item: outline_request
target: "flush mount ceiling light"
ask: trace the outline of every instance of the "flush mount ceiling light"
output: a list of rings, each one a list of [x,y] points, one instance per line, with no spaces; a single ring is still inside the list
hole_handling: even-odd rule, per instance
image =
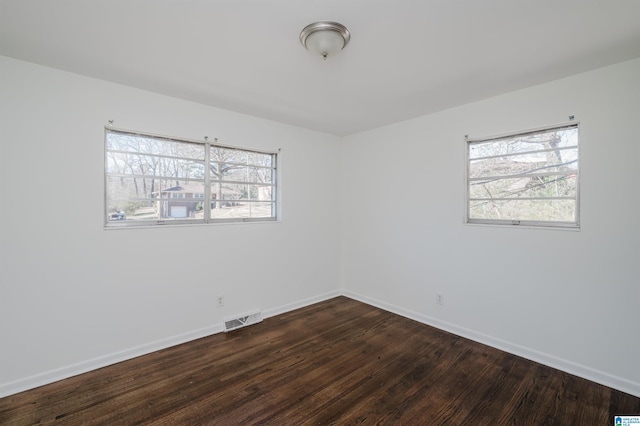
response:
[[[312,53],[321,56],[325,59],[329,56],[333,56],[342,50],[348,43],[350,39],[350,33],[348,29],[340,23],[328,21],[319,21],[306,26],[301,32],[299,37],[303,46]]]

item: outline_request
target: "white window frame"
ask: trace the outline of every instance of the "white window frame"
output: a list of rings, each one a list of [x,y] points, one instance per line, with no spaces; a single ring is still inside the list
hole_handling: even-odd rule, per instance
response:
[[[580,139],[579,122],[573,121],[561,124],[488,137],[473,137],[465,136],[465,208],[464,223],[469,224],[515,227],[548,228],[557,229],[580,230]],[[574,172],[563,172],[554,174],[575,175],[575,197],[538,197],[537,199],[551,200],[572,199],[575,203],[575,216],[573,221],[564,221],[512,219],[492,219],[471,217],[471,202],[481,200],[471,198],[471,182],[489,178],[483,177],[470,178],[471,161],[489,158],[487,157],[470,159],[471,145],[503,140],[507,141],[522,136],[542,133],[557,130],[575,128],[577,134],[577,142],[575,147],[564,149],[576,149],[577,167]],[[495,179],[506,179],[512,177],[519,177],[536,176],[536,174],[523,173],[511,176],[498,177]],[[515,153],[503,156],[495,156],[503,158],[516,155]],[[546,150],[532,150],[532,152],[543,152]],[[492,200],[500,200],[505,201],[506,199],[496,198]],[[536,199],[523,197],[522,200]]]
[[[276,222],[280,220],[280,201],[278,159],[278,151],[266,151],[219,144],[217,138],[213,142],[209,142],[206,137],[204,141],[172,137],[115,128],[111,126],[105,126],[105,139],[104,148],[105,152],[104,187],[104,228],[151,227],[162,225],[176,225],[230,223],[263,222]],[[156,139],[166,142],[203,145],[204,156],[201,161],[204,165],[204,178],[197,179],[187,178],[180,178],[188,183],[194,181],[203,185],[204,191],[201,197],[186,197],[185,193],[172,193],[166,200],[203,202],[203,200],[212,200],[203,204],[204,216],[201,220],[191,218],[174,220],[170,217],[162,217],[157,220],[118,220],[110,219],[112,213],[109,209],[108,179],[124,175],[109,172],[109,155],[120,151],[108,149],[107,137],[109,133],[128,135]],[[250,198],[234,201],[238,203],[271,203],[271,217],[247,217],[215,218],[211,217],[212,205],[215,201],[211,188],[217,182],[232,185],[245,184],[249,186],[263,187],[270,189],[271,201]],[[251,180],[243,181],[234,181],[215,178],[210,170],[210,165],[216,162],[210,157],[211,150],[216,148],[238,151],[245,153],[271,156],[271,166],[262,166],[246,163],[237,163],[240,168],[245,167],[252,169],[258,168],[263,169],[270,175],[270,183],[257,183]],[[142,152],[140,156],[161,157],[166,157],[166,155]],[[172,176],[164,176],[144,175],[147,179],[151,178],[166,179]],[[192,160],[188,158],[174,157],[183,160]],[[142,178],[142,176],[132,175]],[[228,162],[233,165],[236,163]]]

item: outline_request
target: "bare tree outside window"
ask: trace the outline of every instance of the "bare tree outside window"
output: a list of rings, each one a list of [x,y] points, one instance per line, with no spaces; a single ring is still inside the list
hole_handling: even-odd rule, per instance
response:
[[[579,191],[578,124],[490,139],[467,140],[468,157],[467,172],[467,222],[518,225],[573,227],[579,227],[579,216],[578,199]]]
[[[276,154],[220,146],[206,142],[187,141],[106,129],[105,138],[105,164],[106,226],[117,226],[172,223],[209,223],[219,221],[275,220],[277,211],[276,200]]]

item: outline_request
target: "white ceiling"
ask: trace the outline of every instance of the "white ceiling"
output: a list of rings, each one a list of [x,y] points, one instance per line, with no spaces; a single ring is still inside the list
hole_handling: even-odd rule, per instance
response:
[[[351,134],[633,58],[640,57],[640,0],[631,0],[259,0],[0,0],[0,54],[230,110],[339,135]],[[337,20],[351,30],[351,43],[337,56],[324,61],[305,52],[297,37],[304,26],[317,20]]]

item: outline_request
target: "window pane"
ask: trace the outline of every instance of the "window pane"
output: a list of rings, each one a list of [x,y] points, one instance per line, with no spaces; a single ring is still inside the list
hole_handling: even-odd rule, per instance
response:
[[[262,167],[249,167],[248,172],[249,182],[260,183],[267,183],[269,184],[273,182],[273,169],[264,168]]]
[[[173,180],[176,185],[185,182],[195,180],[203,180],[205,172],[203,161],[196,161],[187,159],[163,157],[138,153],[126,153],[107,151],[107,173],[113,175],[117,174],[135,176],[149,176],[154,177],[156,181],[164,181]]]
[[[147,154],[157,156],[166,156],[179,157],[204,161],[204,145],[200,144],[179,141],[117,132],[107,132],[106,136],[107,150],[114,151],[124,151],[139,154]]]
[[[210,171],[212,180],[230,180],[245,181],[246,169],[246,153],[242,153],[235,150],[211,147]]]
[[[490,158],[470,161],[469,170],[469,177],[473,178],[487,176],[503,176],[532,173],[560,172],[564,172],[568,170],[576,171],[578,167],[577,149],[562,150],[541,152],[513,156]]]
[[[218,180],[218,179],[229,182],[239,182],[262,183],[270,184],[272,180],[273,169],[253,166],[227,166],[221,178],[217,178],[213,180]],[[214,169],[217,171],[217,165],[213,165]]]
[[[224,174],[221,180],[228,181],[244,182],[248,181],[247,170],[246,166],[238,166],[234,167],[228,167],[227,171]]]
[[[107,220],[110,221],[116,220],[120,221],[125,219],[129,221],[138,220],[157,220],[157,213],[152,195],[153,189],[153,179],[146,179],[126,177],[107,177]]]
[[[253,218],[266,218],[275,217],[275,207],[274,203],[268,202],[255,202],[240,200],[236,201],[230,202],[227,201],[223,203],[221,208],[211,210],[211,219],[227,219],[242,218],[246,219]]]
[[[237,164],[246,165],[248,153],[237,149],[233,149],[220,147],[216,147],[212,146],[210,156],[212,162],[227,163],[232,163]]]
[[[215,195],[215,200],[223,200],[230,201],[242,199],[247,199],[247,191],[248,193],[247,185],[243,184],[220,183],[212,185],[212,190]]]
[[[578,139],[577,126],[553,129],[491,140],[480,142],[471,142],[469,149],[469,158],[472,159],[494,156],[502,156],[541,150],[546,149],[554,149],[565,148],[578,145]]]
[[[273,213],[275,207],[274,203],[268,202],[254,202],[250,204],[251,214],[251,218],[266,218],[271,217],[276,214]]]
[[[216,195],[216,200],[240,200],[263,201],[272,201],[273,187],[266,185],[236,184],[223,183],[213,185],[212,189]]]
[[[468,189],[468,219],[491,222],[497,220],[543,222],[568,222],[577,227],[579,165],[578,158],[578,125],[556,128],[482,141],[473,141],[468,143],[468,153],[469,157],[467,183]]]
[[[251,152],[248,155],[247,164],[250,165],[255,166],[272,167],[273,161],[273,154],[267,154]]]
[[[509,179],[494,179],[483,181],[474,181],[470,183],[469,194],[471,198],[484,198],[488,199],[497,198],[508,198],[551,197],[576,197],[576,174],[573,175],[563,175],[541,176],[526,177]]]
[[[469,219],[513,220],[518,221],[543,221],[574,222],[576,219],[575,200],[507,200],[483,200],[481,201],[470,201],[470,206]]]
[[[252,195],[252,199],[260,201],[273,201],[273,186],[257,185],[253,185],[249,187]]]

